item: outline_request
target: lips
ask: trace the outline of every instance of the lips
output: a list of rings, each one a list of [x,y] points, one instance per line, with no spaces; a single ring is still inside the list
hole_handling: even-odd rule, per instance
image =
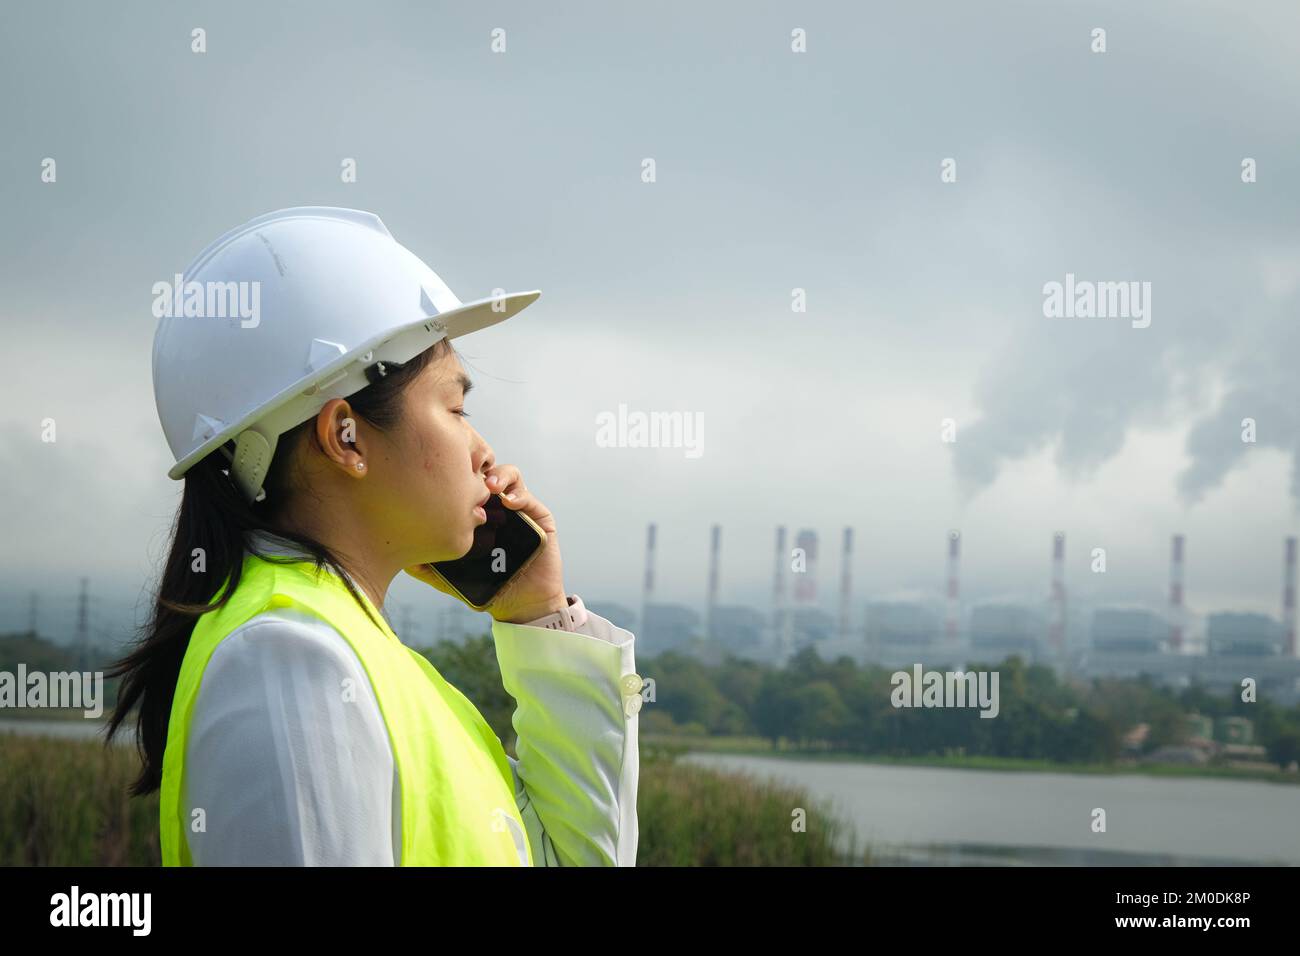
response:
[[[489,492],[482,500],[476,504],[476,507],[483,507],[486,511],[486,506],[492,496]]]

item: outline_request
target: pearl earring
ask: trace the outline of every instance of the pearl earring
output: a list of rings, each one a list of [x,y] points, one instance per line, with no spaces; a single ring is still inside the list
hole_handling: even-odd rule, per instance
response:
[[[356,470],[360,471],[364,470],[364,462],[356,462]]]

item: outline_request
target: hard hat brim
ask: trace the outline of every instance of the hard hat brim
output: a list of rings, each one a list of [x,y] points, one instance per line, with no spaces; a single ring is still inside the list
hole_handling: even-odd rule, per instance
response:
[[[255,424],[276,416],[299,398],[309,398],[307,415],[313,414],[332,397],[345,397],[369,384],[357,360],[371,352],[371,361],[384,360],[400,363],[406,361],[443,338],[454,339],[499,323],[521,311],[540,296],[540,289],[484,298],[386,330],[381,334],[356,346],[336,359],[306,375],[267,401],[252,409],[239,420],[223,428],[174,464],[167,473],[170,478],[178,481],[196,463]]]

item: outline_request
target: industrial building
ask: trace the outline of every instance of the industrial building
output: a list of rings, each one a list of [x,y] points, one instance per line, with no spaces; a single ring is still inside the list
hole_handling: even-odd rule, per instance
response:
[[[973,607],[969,623],[970,653],[973,658],[986,661],[1000,660],[1016,654],[1029,662],[1038,662],[1048,650],[1047,633],[1047,621],[1042,613],[1030,607],[1001,604],[990,604]]]
[[[1093,611],[1090,630],[1090,643],[1092,648],[1103,653],[1118,653],[1153,654],[1164,650],[1169,624],[1160,616],[1145,608],[1101,607]]]
[[[647,528],[645,581],[639,645],[647,655],[671,648],[716,660],[726,653],[779,665],[807,646],[829,661],[842,656],[895,669],[921,661],[931,667],[959,669],[972,661],[999,661],[1015,654],[1027,662],[1048,664],[1077,677],[1148,677],[1175,687],[1197,682],[1219,690],[1238,688],[1247,675],[1281,703],[1300,697],[1300,663],[1296,656],[1296,538],[1284,539],[1281,620],[1260,613],[1225,610],[1207,615],[1204,628],[1185,605],[1184,567],[1188,552],[1183,534],[1171,534],[1168,602],[1163,609],[1137,605],[1084,608],[1067,605],[1066,534],[1059,530],[1050,537],[1049,570],[1041,604],[987,601],[963,606],[961,584],[961,532],[955,529],[945,535],[946,565],[942,591],[912,600],[871,600],[857,606],[853,594],[853,528],[843,528],[835,613],[823,607],[819,593],[820,547],[818,531],[800,528],[791,540],[784,525],[776,528],[771,608],[719,603],[722,574],[722,526],[709,527],[706,598],[702,613],[683,605],[656,602],[654,592],[655,524]]]

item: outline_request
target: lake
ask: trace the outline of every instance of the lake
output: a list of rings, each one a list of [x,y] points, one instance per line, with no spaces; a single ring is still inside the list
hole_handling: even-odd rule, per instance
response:
[[[1123,865],[1151,866],[1246,865],[1300,865],[1300,785],[1211,778],[989,771],[809,760],[697,752],[679,759],[724,771],[740,771],[802,787],[813,797],[831,801],[836,812],[855,827],[860,845],[869,841],[876,862],[895,865]],[[102,720],[0,720],[0,731],[92,740],[103,733]],[[1091,829],[1093,808],[1106,810],[1106,833],[1094,833]],[[133,742],[133,727],[126,727],[118,739],[123,745]]]
[[[887,864],[1019,865],[1300,865],[1300,785],[1212,778],[990,771],[809,760],[698,752],[680,759],[719,770],[741,771],[805,788],[812,797],[831,801],[836,812],[856,828],[859,845],[868,841],[878,861]],[[1091,830],[1093,808],[1105,809],[1106,833]]]

